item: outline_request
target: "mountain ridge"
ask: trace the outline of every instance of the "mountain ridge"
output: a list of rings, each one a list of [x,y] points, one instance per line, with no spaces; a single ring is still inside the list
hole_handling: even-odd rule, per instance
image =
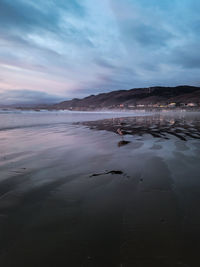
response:
[[[113,91],[106,93],[101,93],[97,95],[91,95],[81,99],[77,98],[70,100],[64,101],[57,104],[52,105],[51,108],[56,109],[81,110],[86,110],[109,109],[127,108],[148,107],[155,107],[180,106],[186,106],[191,105],[196,106],[200,106],[200,87],[184,85],[173,87],[167,87],[159,86],[144,88],[137,88],[126,90],[121,90]]]

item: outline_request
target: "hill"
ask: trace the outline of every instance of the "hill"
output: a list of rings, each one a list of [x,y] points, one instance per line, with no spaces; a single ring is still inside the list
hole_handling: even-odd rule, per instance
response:
[[[188,86],[184,86],[170,87],[161,87],[139,88],[135,89],[114,91],[107,93],[103,93],[96,95],[91,95],[82,99],[77,99],[77,98],[59,103],[50,107],[56,109],[81,110],[86,110],[109,109],[126,108],[133,109],[131,108],[152,107],[159,107],[192,106],[190,107],[200,106],[200,87]]]

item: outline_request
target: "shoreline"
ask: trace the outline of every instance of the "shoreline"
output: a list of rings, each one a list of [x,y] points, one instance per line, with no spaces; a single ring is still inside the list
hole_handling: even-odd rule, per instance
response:
[[[122,113],[139,112],[172,112],[170,111],[179,112],[200,112],[200,107],[187,107],[183,108],[179,107],[169,108],[164,108],[160,107],[154,108],[145,107],[128,109],[121,109],[123,108],[117,109],[111,109],[107,108],[103,109],[88,109],[84,108],[72,109],[53,109],[43,108],[15,107],[1,108],[0,106],[0,111],[6,112],[13,111],[25,111],[44,112],[75,112],[73,113],[78,112],[88,113],[86,112],[93,113],[113,113],[118,112]]]

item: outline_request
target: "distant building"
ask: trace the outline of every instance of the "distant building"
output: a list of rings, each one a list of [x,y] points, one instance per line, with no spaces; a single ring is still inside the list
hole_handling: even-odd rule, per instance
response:
[[[176,103],[171,103],[167,105],[169,106],[167,107],[176,107]]]
[[[128,108],[135,108],[135,105],[128,105]]]
[[[146,106],[142,104],[138,104],[137,107],[144,107]]]
[[[183,107],[188,106],[184,103],[180,103],[180,106]]]
[[[166,105],[161,104],[160,107],[162,108],[166,108],[168,106]]]
[[[188,103],[187,106],[190,107],[196,107],[198,105],[195,103]]]

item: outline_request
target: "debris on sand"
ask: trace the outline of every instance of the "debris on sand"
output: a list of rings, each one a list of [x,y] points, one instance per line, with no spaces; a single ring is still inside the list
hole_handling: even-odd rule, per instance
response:
[[[124,173],[122,171],[118,170],[111,170],[113,171],[108,171],[101,173],[96,173],[91,175],[90,177],[98,176],[103,175],[110,174],[114,175],[114,174],[118,175],[122,175]]]
[[[132,142],[123,140],[118,142],[118,147],[124,146]]]

